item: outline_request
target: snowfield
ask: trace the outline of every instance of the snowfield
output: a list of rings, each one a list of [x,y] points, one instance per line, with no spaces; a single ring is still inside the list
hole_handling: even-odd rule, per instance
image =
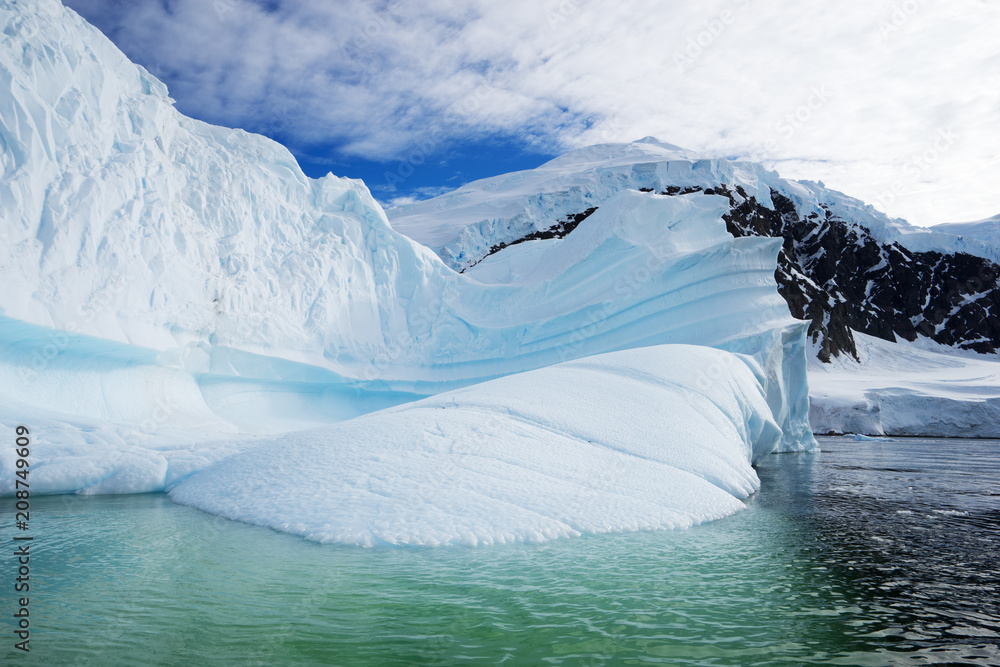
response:
[[[855,433],[869,435],[1000,438],[1000,359],[996,355],[956,354],[954,350],[926,341],[915,343],[900,342],[894,343],[856,333],[860,363],[841,358],[828,365],[812,359],[809,366],[810,396],[810,420],[815,433]]]

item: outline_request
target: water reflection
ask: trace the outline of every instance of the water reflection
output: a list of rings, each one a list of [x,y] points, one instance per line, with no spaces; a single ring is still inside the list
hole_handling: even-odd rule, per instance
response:
[[[823,438],[822,473],[811,480],[813,503],[800,517],[811,526],[822,553],[832,572],[849,584],[860,609],[855,634],[875,646],[900,653],[915,652],[926,657],[947,650],[950,660],[963,659],[995,664],[1000,636],[1000,597],[996,594],[1000,575],[1000,514],[994,494],[1000,487],[1000,452],[995,442],[906,439],[892,442],[854,443],[841,438]]]
[[[748,512],[690,530],[651,534],[600,535],[533,546],[468,549],[360,549],[317,545],[293,537],[212,517],[157,496],[34,498],[31,514],[36,531],[33,652],[24,664],[50,665],[301,664],[623,664],[652,662],[695,665],[834,664],[1000,664],[997,537],[1000,532],[1000,442],[857,442],[822,438],[822,454],[772,456],[759,466],[763,490],[748,501]],[[9,642],[0,649],[4,663],[14,662]],[[0,507],[0,525],[10,526],[7,504]]]

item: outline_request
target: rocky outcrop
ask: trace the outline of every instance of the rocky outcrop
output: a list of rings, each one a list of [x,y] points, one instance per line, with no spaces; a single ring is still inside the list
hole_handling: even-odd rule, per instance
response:
[[[844,353],[857,358],[853,330],[891,341],[901,338],[912,341],[921,335],[942,344],[983,353],[995,353],[1000,347],[1000,290],[997,285],[1000,268],[993,261],[964,253],[914,252],[898,243],[879,242],[864,226],[838,216],[828,207],[821,205],[824,214],[800,212],[792,200],[772,188],[770,207],[747,193],[743,187],[722,184],[715,187],[669,186],[656,193],[652,188],[640,188],[651,194],[678,196],[699,192],[727,197],[731,208],[723,217],[732,235],[783,238],[775,276],[778,288],[794,317],[810,321],[809,334],[819,350],[818,357],[825,362]],[[489,255],[511,245],[535,239],[564,237],[596,209],[592,208],[555,223],[551,228],[493,246]]]

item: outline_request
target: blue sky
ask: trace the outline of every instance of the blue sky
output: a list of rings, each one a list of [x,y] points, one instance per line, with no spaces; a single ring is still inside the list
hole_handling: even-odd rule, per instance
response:
[[[308,175],[334,174],[362,178],[383,203],[433,196],[477,178],[530,167],[577,146],[652,136],[705,154],[761,160],[787,177],[819,180],[917,224],[980,219],[1000,213],[996,184],[1000,177],[1000,3],[984,0],[725,0],[640,2],[635,0],[431,0],[418,3],[382,0],[63,0],[112,39],[130,57],[166,83],[181,112],[206,121],[265,134],[290,147]]]

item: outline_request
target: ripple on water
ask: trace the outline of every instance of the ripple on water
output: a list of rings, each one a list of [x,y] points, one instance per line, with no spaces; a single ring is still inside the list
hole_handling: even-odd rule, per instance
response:
[[[593,536],[538,545],[467,549],[362,549],[326,546],[209,516],[158,496],[34,498],[33,519],[38,519],[32,574],[39,583],[32,613],[38,624],[29,664],[250,664],[557,664],[804,665],[1000,664],[1000,568],[997,545],[1000,534],[1000,443],[908,440],[861,442],[822,438],[822,454],[771,456],[759,466],[763,490],[748,501],[748,511],[711,524],[675,532]]]

